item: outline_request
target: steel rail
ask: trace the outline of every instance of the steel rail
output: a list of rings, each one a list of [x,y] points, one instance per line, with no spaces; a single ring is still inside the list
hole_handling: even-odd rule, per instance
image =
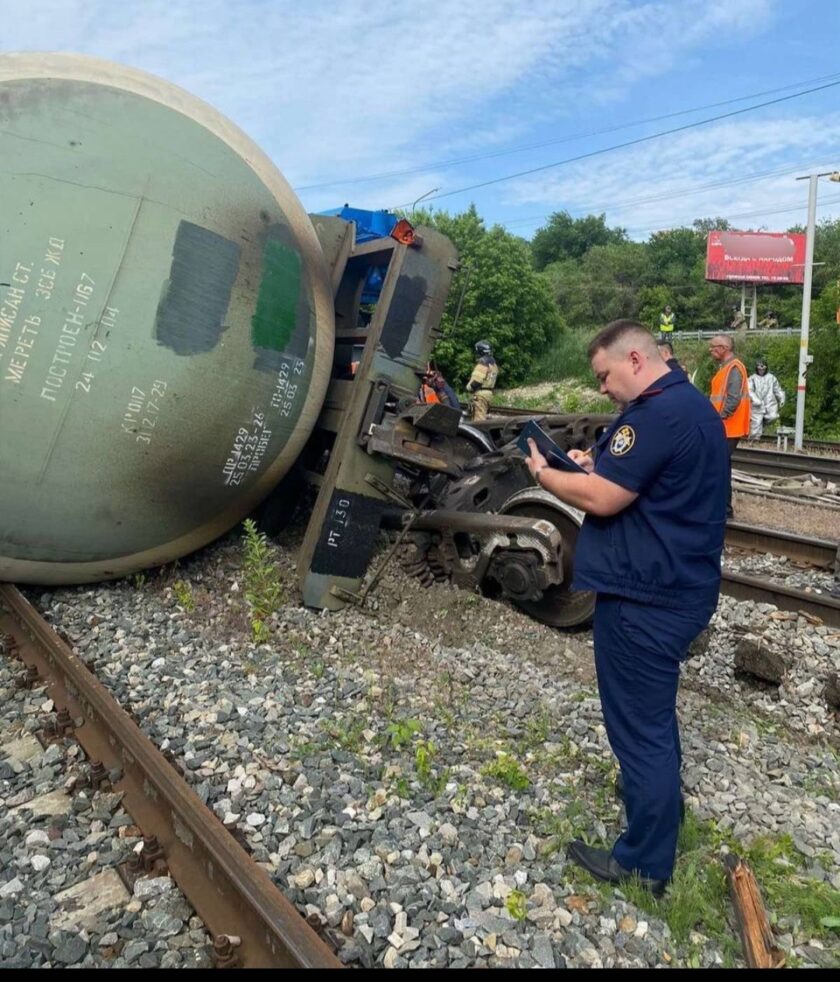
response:
[[[726,546],[758,552],[767,552],[786,557],[792,560],[823,568],[840,567],[840,544],[834,541],[801,536],[792,533],[729,521],[726,530]]]
[[[490,416],[514,417],[527,416],[563,415],[565,411],[561,409],[541,410],[531,408],[504,406],[492,406],[489,412]],[[840,441],[804,440],[804,446],[817,450],[840,453]],[[760,442],[770,446],[775,439],[772,433],[770,435],[760,438]],[[785,454],[777,450],[784,457],[802,460],[802,455]],[[749,450],[761,448],[744,447],[739,449]],[[826,459],[824,456],[816,459]]]
[[[144,834],[156,836],[175,880],[224,950],[227,937],[239,937],[242,943],[228,954],[225,964],[245,967],[316,968],[342,967],[336,956],[279,890],[262,867],[249,856],[102,685],[14,586],[0,583],[0,629],[16,638],[19,657],[48,681],[50,697],[58,707],[66,708],[76,724],[74,734],[91,761],[101,761],[108,770],[118,769],[122,775],[113,788],[124,793],[124,805]]]
[[[753,474],[774,477],[798,477],[809,473],[826,481],[840,482],[840,460],[831,457],[795,454],[778,451],[738,447],[732,455],[733,466]]]
[[[767,603],[774,605],[781,610],[801,612],[817,617],[826,625],[840,628],[840,600],[827,595],[809,593],[764,580],[731,572],[723,571],[721,592],[737,600]]]

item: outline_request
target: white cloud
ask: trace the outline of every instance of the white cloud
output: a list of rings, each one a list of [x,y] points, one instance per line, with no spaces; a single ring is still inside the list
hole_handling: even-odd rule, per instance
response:
[[[236,122],[273,158],[293,186],[383,175],[376,180],[302,190],[303,205],[314,211],[348,200],[360,207],[387,207],[411,202],[437,186],[446,191],[481,180],[481,176],[516,170],[525,158],[518,154],[448,167],[445,162],[540,141],[533,134],[561,134],[570,108],[581,118],[589,108],[595,130],[605,103],[625,96],[641,78],[662,77],[664,87],[671,71],[696,65],[722,37],[747,39],[769,26],[783,9],[778,0],[536,0],[515,5],[506,0],[393,0],[389,3],[268,0],[129,0],[118,5],[98,0],[31,0],[25,7],[0,0],[4,50],[59,50],[93,54],[154,72],[207,100]],[[609,220],[643,234],[645,229],[700,215],[749,212],[805,196],[789,176],[768,177],[755,183],[692,191],[696,186],[838,157],[840,122],[837,117],[797,119],[791,114],[776,122],[751,119],[706,127],[494,188],[487,215],[499,201],[511,212],[607,210]],[[468,195],[440,200],[448,208],[466,207]],[[680,196],[664,201],[638,200],[675,192]]]
[[[393,172],[514,140],[529,126],[562,117],[571,99],[597,104],[642,75],[664,72],[720,31],[751,31],[769,20],[777,0],[742,0],[736,5],[717,0],[532,0],[526,5],[503,0],[396,0],[380,5],[354,0],[300,4],[284,0],[132,0],[117,4],[96,0],[30,0],[25,8],[0,0],[5,50],[62,50],[93,54],[148,70],[183,86],[229,115],[270,154],[293,185]],[[432,170],[395,188],[393,179],[365,186],[361,197],[383,201],[426,191],[442,178]],[[356,192],[353,185],[304,196],[306,205],[318,207]]]
[[[836,167],[840,161],[840,112],[825,116],[720,122],[530,177],[505,186],[508,203],[528,206],[530,216],[536,213],[538,206],[547,212],[566,209],[575,214],[606,212],[609,224],[626,226],[635,237],[644,236],[649,230],[691,222],[692,218],[737,215],[733,222],[746,226],[785,226],[803,220],[806,198],[802,183],[795,182],[796,175]],[[790,208],[802,210],[764,216],[745,213]],[[822,218],[839,211],[835,208],[820,211]],[[744,179],[767,175],[749,183]]]

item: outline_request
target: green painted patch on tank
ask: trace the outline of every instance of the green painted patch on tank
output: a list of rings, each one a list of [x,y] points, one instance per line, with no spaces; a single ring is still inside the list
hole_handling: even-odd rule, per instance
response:
[[[259,289],[256,308],[251,321],[253,347],[284,351],[297,324],[297,311],[301,286],[301,259],[298,252],[276,240],[268,240],[263,251],[263,273]]]

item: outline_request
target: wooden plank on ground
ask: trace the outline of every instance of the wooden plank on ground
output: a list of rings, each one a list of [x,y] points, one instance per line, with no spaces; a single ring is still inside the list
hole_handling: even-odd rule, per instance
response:
[[[724,859],[731,894],[747,966],[751,968],[780,968],[785,966],[785,953],[776,945],[756,879],[748,865],[736,854],[728,854]]]

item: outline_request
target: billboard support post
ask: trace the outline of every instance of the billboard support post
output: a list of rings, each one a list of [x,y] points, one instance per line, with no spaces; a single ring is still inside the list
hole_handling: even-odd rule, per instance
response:
[[[794,449],[799,453],[803,448],[805,399],[808,367],[814,358],[808,352],[813,266],[818,174],[809,175],[808,215],[806,237],[800,343],[795,428]]]

